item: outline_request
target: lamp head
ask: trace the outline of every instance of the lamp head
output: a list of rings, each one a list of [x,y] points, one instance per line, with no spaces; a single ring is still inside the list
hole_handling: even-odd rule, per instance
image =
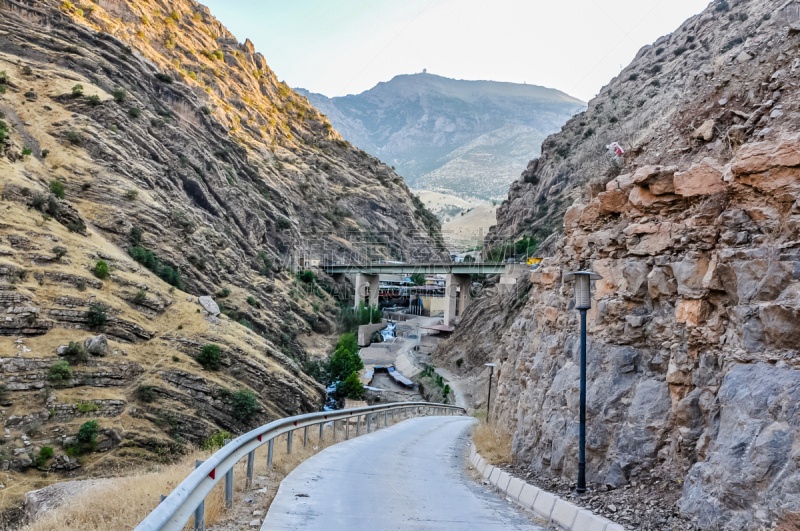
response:
[[[591,281],[602,279],[600,275],[596,273],[588,271],[572,272],[564,273],[563,278],[563,282],[575,282],[575,300],[577,309],[587,309],[591,308]]]
[[[497,366],[496,364],[492,363],[486,363],[485,366],[489,367],[493,367],[492,368]]]

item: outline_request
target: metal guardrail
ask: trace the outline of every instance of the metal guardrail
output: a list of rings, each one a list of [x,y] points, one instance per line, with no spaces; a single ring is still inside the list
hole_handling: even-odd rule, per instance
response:
[[[365,416],[367,434],[372,430],[372,417],[376,419],[376,429],[380,422],[379,414],[383,413],[385,427],[390,413],[394,421],[395,412],[404,414],[406,419],[411,411],[415,415],[441,415],[467,412],[464,408],[449,405],[424,402],[405,402],[345,410],[305,414],[278,420],[252,430],[229,442],[205,461],[197,461],[195,470],[182,482],[136,527],[134,531],[180,531],[194,514],[194,527],[195,531],[204,531],[204,500],[220,479],[225,475],[225,505],[231,507],[233,499],[233,468],[244,456],[248,456],[247,469],[247,485],[252,482],[255,454],[255,450],[264,444],[268,444],[267,468],[271,467],[275,437],[287,434],[287,453],[291,453],[293,431],[304,428],[304,447],[308,441],[308,428],[319,424],[319,438],[323,438],[325,425],[332,422],[335,435],[336,422],[358,417],[356,436],[360,434],[361,416]],[[345,426],[345,439],[349,438],[349,421]]]

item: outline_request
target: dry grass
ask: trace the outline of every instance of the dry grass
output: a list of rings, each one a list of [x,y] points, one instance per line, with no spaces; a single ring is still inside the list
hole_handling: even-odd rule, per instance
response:
[[[512,434],[494,424],[490,424],[483,420],[473,429],[472,438],[477,450],[486,460],[490,464],[495,465],[512,462],[511,443],[512,445]]]
[[[101,485],[89,488],[69,499],[68,503],[45,514],[18,531],[130,531],[158,504],[160,494],[168,494],[195,469],[195,460],[206,460],[211,452],[194,451],[175,464],[159,466],[123,477],[113,479]],[[281,481],[298,465],[323,449],[344,439],[343,425],[335,433],[326,425],[324,438],[320,444],[317,427],[309,427],[308,446],[303,447],[303,429],[293,432],[293,454],[286,454],[286,436],[277,437],[274,447],[273,469],[265,473],[267,454],[267,444],[256,450],[254,480],[251,490],[246,488],[246,457],[234,467],[234,502],[232,510],[226,511],[224,507],[224,477],[220,480],[205,500],[205,518],[207,527],[229,518],[234,519],[246,513],[249,521],[254,508],[266,512]],[[268,491],[259,497],[253,493],[264,486]],[[350,438],[355,436],[355,422],[350,425]],[[254,504],[245,503],[244,498],[255,498]],[[192,529],[191,518],[185,529]],[[361,434],[366,431],[362,421]]]

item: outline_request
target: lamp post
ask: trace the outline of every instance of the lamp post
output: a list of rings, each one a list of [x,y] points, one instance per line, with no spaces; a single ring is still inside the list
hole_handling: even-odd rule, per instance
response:
[[[579,420],[580,424],[579,445],[579,463],[577,487],[577,493],[586,493],[585,470],[585,445],[586,411],[586,318],[587,310],[591,308],[591,281],[602,279],[600,275],[587,271],[564,273],[563,282],[575,282],[575,308],[580,311],[581,319],[581,350],[580,373],[580,415]]]
[[[490,409],[491,395],[491,391],[493,372],[494,367],[497,365],[493,363],[487,363],[484,365],[490,368],[490,376],[488,392],[487,405],[487,425],[490,421]]]

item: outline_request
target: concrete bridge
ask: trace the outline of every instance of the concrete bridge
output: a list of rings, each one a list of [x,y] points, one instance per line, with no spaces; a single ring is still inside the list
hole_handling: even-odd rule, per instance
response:
[[[470,290],[473,274],[501,274],[500,284],[514,284],[519,277],[531,268],[527,265],[510,263],[476,262],[442,263],[433,262],[431,263],[418,263],[332,264],[324,265],[320,268],[340,282],[345,275],[355,276],[356,306],[366,298],[369,286],[369,305],[377,306],[379,302],[379,289],[380,275],[401,275],[408,276],[421,273],[426,275],[445,274],[445,286],[444,325],[451,326],[455,324],[457,308],[462,316],[470,302]]]

